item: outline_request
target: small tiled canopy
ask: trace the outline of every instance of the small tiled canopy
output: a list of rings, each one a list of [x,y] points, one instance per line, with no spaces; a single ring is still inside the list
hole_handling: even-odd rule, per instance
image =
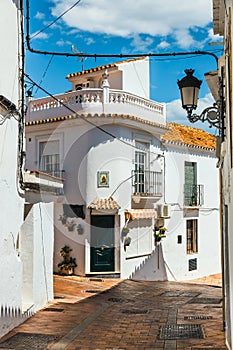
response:
[[[131,217],[131,220],[140,219],[157,218],[157,211],[154,209],[130,209],[126,212],[129,212]]]
[[[107,198],[101,198],[96,197],[89,205],[88,207],[89,209],[100,210],[116,210],[120,209],[120,205],[111,197]]]

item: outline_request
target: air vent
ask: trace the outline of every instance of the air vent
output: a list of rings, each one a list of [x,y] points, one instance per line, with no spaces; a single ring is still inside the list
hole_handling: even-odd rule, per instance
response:
[[[193,258],[195,259],[191,259],[187,262],[189,262],[189,271],[197,270],[197,258]]]

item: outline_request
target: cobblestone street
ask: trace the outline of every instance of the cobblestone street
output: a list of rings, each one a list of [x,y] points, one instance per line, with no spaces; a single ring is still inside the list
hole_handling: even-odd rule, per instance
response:
[[[204,279],[190,283],[174,282],[146,282],[129,280],[54,276],[55,298],[53,302],[1,339],[0,349],[38,350],[49,349],[58,350],[115,349],[124,350],[146,349],[167,350],[216,349],[221,350],[226,349],[224,337],[222,315],[222,290],[217,279]]]

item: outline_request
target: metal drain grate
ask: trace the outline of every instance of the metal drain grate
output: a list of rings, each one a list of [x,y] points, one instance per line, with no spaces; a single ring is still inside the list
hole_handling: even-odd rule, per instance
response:
[[[64,310],[65,309],[57,308],[51,308],[49,307],[45,309],[42,311],[47,312],[63,312]]]
[[[134,309],[136,310],[122,310],[121,312],[125,314],[131,314],[135,315],[140,314],[147,314],[150,312],[147,310],[138,310]]]
[[[16,333],[15,335],[1,343],[0,344],[0,348],[14,349],[21,350],[43,350],[52,342],[54,341],[59,337],[57,336],[45,334],[25,333],[24,333]]]
[[[184,320],[204,320],[213,319],[213,316],[204,316],[200,315],[198,316],[184,316]]]
[[[193,304],[217,304],[221,303],[222,299],[212,298],[193,298],[192,300],[188,301],[188,303]]]
[[[191,325],[185,324],[177,324],[179,325],[173,324],[175,325],[169,325],[161,326],[160,330],[159,339],[167,340],[188,339],[190,338],[203,339],[204,337],[202,326],[198,324],[189,324]]]

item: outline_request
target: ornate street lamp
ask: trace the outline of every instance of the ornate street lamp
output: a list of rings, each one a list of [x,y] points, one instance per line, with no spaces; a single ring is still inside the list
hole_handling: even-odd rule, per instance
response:
[[[187,117],[190,122],[194,123],[198,121],[202,121],[203,122],[208,121],[210,127],[214,126],[219,129],[222,129],[221,117],[222,109],[222,104],[220,100],[216,102],[211,106],[204,109],[200,116],[191,113],[197,108],[198,97],[200,88],[202,81],[193,76],[194,70],[192,69],[185,69],[186,76],[177,82],[180,92],[181,96],[182,106],[188,113]]]

